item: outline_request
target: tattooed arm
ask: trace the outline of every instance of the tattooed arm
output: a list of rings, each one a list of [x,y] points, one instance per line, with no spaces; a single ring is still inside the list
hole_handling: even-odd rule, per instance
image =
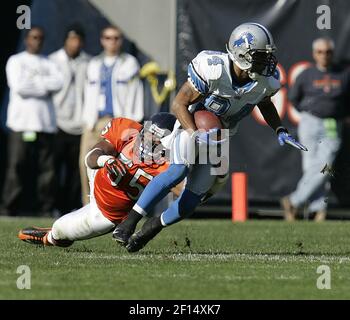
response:
[[[202,99],[203,95],[196,91],[191,84],[187,81],[181,88],[176,96],[172,105],[171,110],[175,115],[181,124],[183,129],[191,129],[195,132],[197,130],[196,126],[194,122],[193,115],[188,111],[188,107],[192,104]]]

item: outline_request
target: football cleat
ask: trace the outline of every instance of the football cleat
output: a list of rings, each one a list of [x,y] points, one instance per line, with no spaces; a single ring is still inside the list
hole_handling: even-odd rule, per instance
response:
[[[134,232],[136,228],[137,224],[142,218],[143,216],[134,210],[131,210],[126,219],[118,225],[117,226],[113,232],[113,236],[112,234],[113,239],[120,243],[121,245],[125,246],[128,242],[129,239]]]
[[[116,228],[113,232],[113,236],[112,234],[113,239],[119,243],[124,246],[128,243],[129,238],[130,238],[134,231],[134,229],[132,229],[125,227],[121,224],[116,227]]]
[[[33,244],[42,245],[46,245],[48,246],[53,245],[48,242],[47,237],[48,232],[51,231],[51,228],[28,227],[23,229],[19,231],[18,236],[19,239],[26,242]]]
[[[129,238],[128,243],[125,248],[130,252],[136,252],[143,248],[147,243],[151,240],[163,229],[163,225],[161,224],[160,217],[152,217],[147,220],[139,231],[135,233]]]

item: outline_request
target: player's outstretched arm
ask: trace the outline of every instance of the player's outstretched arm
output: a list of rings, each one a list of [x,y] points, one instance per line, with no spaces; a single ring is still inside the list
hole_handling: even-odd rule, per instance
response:
[[[180,122],[184,130],[190,129],[196,132],[197,128],[194,122],[193,115],[188,111],[188,107],[193,104],[199,101],[203,98],[203,95],[194,89],[194,88],[187,80],[183,85],[176,96],[171,106],[171,110],[175,115]]]
[[[307,151],[306,147],[297,141],[289,134],[287,129],[281,125],[281,121],[276,109],[273,103],[269,97],[258,104],[258,108],[259,108],[265,120],[270,127],[275,131],[278,136],[278,140],[280,145],[282,146],[286,144],[303,151]]]
[[[271,100],[269,96],[263,100],[257,105],[263,116],[268,125],[269,125],[275,132],[277,128],[282,126],[280,118],[278,114],[275,106]]]

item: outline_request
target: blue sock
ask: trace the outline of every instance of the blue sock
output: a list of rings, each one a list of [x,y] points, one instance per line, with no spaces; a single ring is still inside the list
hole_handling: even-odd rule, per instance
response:
[[[145,213],[146,214],[162,199],[169,193],[171,189],[183,180],[186,176],[188,172],[188,168],[182,164],[171,164],[168,169],[153,179],[148,184],[142,193],[136,204],[134,209],[141,214]]]
[[[187,189],[185,189],[181,194],[179,198],[173,202],[167,210],[163,212],[161,216],[161,220],[163,225],[170,225],[175,223],[191,215],[200,202],[202,197],[198,195]]]

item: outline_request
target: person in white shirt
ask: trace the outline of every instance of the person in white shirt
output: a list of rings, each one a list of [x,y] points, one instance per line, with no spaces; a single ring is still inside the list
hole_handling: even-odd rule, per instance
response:
[[[44,39],[44,31],[39,27],[32,27],[25,36],[25,42],[26,50],[10,57],[6,66],[7,81],[10,91],[7,119],[6,124],[9,130],[8,138],[7,165],[3,194],[3,214],[14,215],[28,212],[32,214],[51,214],[54,207],[54,195],[53,188],[54,172],[53,141],[56,130],[56,124],[54,108],[52,101],[52,93],[61,89],[63,80],[61,74],[54,63],[40,53]]]
[[[101,132],[107,123],[114,117],[122,117],[131,119],[138,122],[142,121],[144,116],[143,99],[143,88],[142,83],[139,77],[139,65],[135,57],[122,51],[123,35],[120,29],[115,26],[106,26],[101,33],[101,44],[104,50],[100,55],[94,57],[88,65],[84,104],[83,119],[85,127],[82,137],[80,155],[80,167],[82,194],[82,201],[84,205],[88,203],[89,186],[84,159],[88,151],[99,141]]]
[[[73,24],[67,28],[65,34],[64,47],[53,53],[48,58],[55,62],[62,73],[64,79],[62,88],[53,95],[53,100],[55,108],[58,131],[55,137],[55,156],[56,182],[56,207],[60,213],[66,213],[81,207],[81,195],[79,164],[79,157],[81,136],[83,128],[82,121],[82,117],[84,98],[84,89],[87,67],[90,56],[82,50],[85,37],[85,33],[81,26],[77,24]]]

